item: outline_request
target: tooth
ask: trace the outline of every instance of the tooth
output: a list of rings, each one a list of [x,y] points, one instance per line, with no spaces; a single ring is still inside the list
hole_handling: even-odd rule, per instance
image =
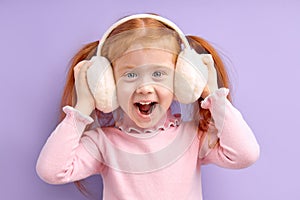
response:
[[[144,105],[148,105],[152,103],[150,102],[140,102],[139,104]]]

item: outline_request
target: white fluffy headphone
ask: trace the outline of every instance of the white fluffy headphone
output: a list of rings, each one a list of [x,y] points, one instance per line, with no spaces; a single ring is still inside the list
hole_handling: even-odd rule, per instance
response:
[[[174,93],[177,100],[184,104],[193,103],[200,97],[203,90],[206,85],[208,77],[208,72],[207,67],[203,62],[203,57],[207,57],[212,60],[211,54],[197,54],[194,49],[191,48],[187,39],[179,28],[171,21],[160,16],[149,14],[136,14],[123,18],[112,25],[105,33],[99,42],[96,55],[91,60],[92,64],[87,71],[87,81],[90,89],[95,99],[96,108],[106,113],[111,112],[119,106],[116,94],[116,87],[112,67],[110,61],[105,57],[101,56],[101,50],[105,41],[113,30],[120,25],[130,20],[140,18],[149,18],[154,19],[170,27],[176,31],[181,39],[184,47],[179,54],[177,60],[175,68],[174,85]]]

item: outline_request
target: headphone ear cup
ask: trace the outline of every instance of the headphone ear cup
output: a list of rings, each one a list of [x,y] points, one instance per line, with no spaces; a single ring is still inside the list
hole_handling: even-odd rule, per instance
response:
[[[192,103],[199,99],[207,83],[208,77],[208,71],[207,67],[203,62],[202,58],[208,54],[199,54],[195,52],[195,50],[186,48],[179,54],[177,59],[175,72],[174,83],[174,91],[176,99],[181,103],[186,104]]]
[[[117,100],[115,80],[114,79],[113,70],[111,65],[107,58],[100,56],[94,56],[91,60],[92,64],[87,71],[87,82],[91,92],[94,97],[96,106],[97,109],[105,113],[107,113],[111,112],[116,109],[119,105]]]

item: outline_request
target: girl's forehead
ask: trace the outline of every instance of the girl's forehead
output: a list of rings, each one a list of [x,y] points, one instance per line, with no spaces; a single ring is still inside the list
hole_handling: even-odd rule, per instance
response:
[[[139,49],[130,49],[132,50],[126,52],[119,58],[114,61],[114,66],[118,69],[125,67],[132,67],[130,68],[141,66],[158,66],[173,67],[176,59],[176,54],[167,50],[163,49],[155,48],[141,48]]]

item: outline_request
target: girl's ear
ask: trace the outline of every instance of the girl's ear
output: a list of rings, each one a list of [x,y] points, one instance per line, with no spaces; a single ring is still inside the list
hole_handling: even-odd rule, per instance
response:
[[[175,72],[174,85],[175,96],[178,101],[184,104],[192,103],[196,101],[200,98],[201,94],[207,83],[208,77],[208,70],[206,65],[204,64],[203,59],[205,57],[211,57],[210,54],[199,54],[195,52],[195,50],[189,48],[185,48],[179,55],[177,60]]]
[[[93,56],[90,61],[90,62],[94,63],[91,65],[87,71],[87,81],[92,94],[94,96],[97,109],[103,111],[101,112],[107,113],[111,112],[116,109],[119,105],[117,100],[115,80],[114,79],[113,71],[112,67],[110,63],[105,57],[99,56]]]

